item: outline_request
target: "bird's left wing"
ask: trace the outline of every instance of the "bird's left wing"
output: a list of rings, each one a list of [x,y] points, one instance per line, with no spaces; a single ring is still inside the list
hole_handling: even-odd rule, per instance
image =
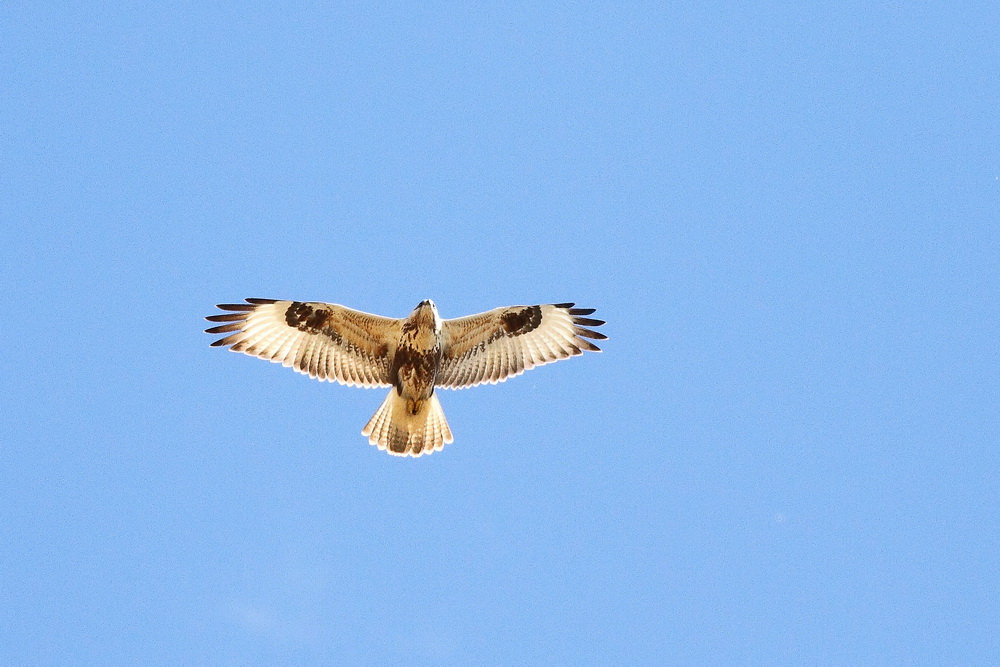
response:
[[[333,381],[352,386],[377,387],[390,385],[389,376],[390,359],[399,336],[402,321],[361,312],[335,304],[248,298],[246,304],[219,304],[218,309],[231,312],[205,317],[209,321],[226,323],[207,329],[207,333],[230,335],[213,342],[212,346],[230,346],[231,350],[275,362],[317,379]]]
[[[575,308],[573,303],[505,307],[462,318],[442,320],[443,343],[442,356],[434,386],[456,389],[475,386],[484,382],[497,383],[536,366],[582,354],[582,350],[601,352],[599,348],[587,339],[606,340],[606,335],[583,327],[603,325],[605,321],[583,317],[592,314],[594,309]]]

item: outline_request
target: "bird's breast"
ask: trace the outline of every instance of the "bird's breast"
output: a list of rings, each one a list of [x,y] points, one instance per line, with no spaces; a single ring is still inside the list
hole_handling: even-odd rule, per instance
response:
[[[400,395],[405,396],[426,398],[432,394],[437,371],[440,360],[440,346],[436,345],[428,349],[423,349],[409,345],[401,344],[394,355],[390,370],[390,380],[396,388]]]

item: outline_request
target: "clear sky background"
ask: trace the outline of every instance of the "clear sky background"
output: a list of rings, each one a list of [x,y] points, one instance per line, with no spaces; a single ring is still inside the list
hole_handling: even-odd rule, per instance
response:
[[[0,372],[0,663],[127,664],[339,663],[704,664],[989,663],[1000,653],[1000,386],[997,361],[1000,231],[1000,11],[995,3],[656,3],[13,2],[0,6],[0,278],[4,287]],[[608,321],[605,351],[538,369],[504,384],[441,394],[456,441],[431,457],[398,460],[374,449],[359,434],[384,394],[309,380],[277,365],[211,348],[202,317],[245,296],[328,301],[400,317],[429,297],[447,319],[506,305],[575,301]]]

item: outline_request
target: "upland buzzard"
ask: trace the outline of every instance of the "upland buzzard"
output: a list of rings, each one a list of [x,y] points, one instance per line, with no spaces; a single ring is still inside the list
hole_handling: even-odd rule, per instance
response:
[[[454,440],[434,389],[438,388],[458,389],[503,381],[534,367],[600,349],[587,339],[605,340],[605,335],[588,328],[605,324],[602,320],[587,318],[595,309],[575,308],[573,303],[505,307],[466,317],[442,320],[433,301],[423,300],[406,319],[393,319],[365,313],[334,304],[248,298],[244,304],[218,304],[225,313],[209,316],[205,319],[223,324],[205,330],[212,334],[228,334],[211,344],[285,365],[316,379],[363,387],[393,387],[362,432],[372,444],[395,455],[415,457],[441,449]]]

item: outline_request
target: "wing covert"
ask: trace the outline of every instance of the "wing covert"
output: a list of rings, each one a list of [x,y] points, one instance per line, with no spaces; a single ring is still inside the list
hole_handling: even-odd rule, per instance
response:
[[[248,298],[245,304],[218,304],[218,308],[227,312],[206,317],[208,321],[224,323],[207,329],[207,333],[228,335],[213,342],[211,346],[229,346],[230,350],[278,363],[319,380],[334,381],[351,386],[374,387],[389,386],[389,362],[399,334],[402,321],[361,312],[335,304]]]
[[[487,382],[495,384],[537,366],[582,354],[583,350],[601,352],[589,339],[602,340],[607,338],[604,334],[587,328],[606,324],[603,320],[587,318],[595,310],[575,308],[573,303],[515,306],[496,309],[475,315],[442,321],[443,352],[435,383],[439,387],[455,389],[470,387]]]

